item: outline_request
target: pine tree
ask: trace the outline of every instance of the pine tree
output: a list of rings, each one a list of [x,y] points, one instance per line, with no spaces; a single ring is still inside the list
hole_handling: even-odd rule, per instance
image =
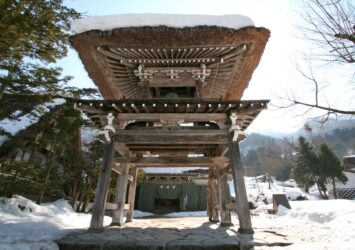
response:
[[[331,180],[333,187],[334,197],[336,200],[337,196],[335,182],[337,180],[345,184],[348,180],[345,174],[343,173],[341,164],[338,158],[337,157],[330,149],[326,144],[321,144],[320,148],[319,159],[320,168],[322,169],[324,174],[326,178]]]
[[[313,150],[313,149],[309,144],[304,137],[300,136],[298,140],[299,141],[298,150],[298,155],[296,160],[296,164],[294,170],[294,178],[296,182],[300,185],[304,186],[306,192],[309,192],[309,187],[315,184],[317,180],[317,171],[319,163],[317,156]]]
[[[0,0],[0,28],[1,32],[0,47],[0,100],[4,93],[33,94],[40,92],[48,92],[57,91],[63,83],[67,82],[70,78],[61,76],[61,69],[57,67],[51,67],[47,64],[54,63],[59,59],[65,56],[67,52],[68,39],[71,21],[81,16],[73,9],[65,7],[62,0],[34,0],[30,1],[12,0]]]

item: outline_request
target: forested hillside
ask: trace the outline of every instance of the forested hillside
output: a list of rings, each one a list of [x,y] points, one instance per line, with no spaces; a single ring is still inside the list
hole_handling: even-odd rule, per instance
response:
[[[248,135],[246,140],[241,143],[241,149],[243,161],[245,166],[247,175],[259,175],[267,173],[274,176],[278,179],[285,180],[291,177],[292,169],[294,163],[296,151],[297,138],[302,135],[310,142],[316,151],[318,151],[321,144],[327,144],[332,151],[334,151],[339,159],[347,155],[351,155],[355,153],[355,120],[332,121],[322,127],[315,123],[310,128],[308,124],[307,130],[302,129],[281,139],[255,133]]]

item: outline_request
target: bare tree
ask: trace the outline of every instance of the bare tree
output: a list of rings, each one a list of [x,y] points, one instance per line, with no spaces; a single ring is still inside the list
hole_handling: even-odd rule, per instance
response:
[[[355,63],[355,6],[353,0],[307,0],[303,2],[303,10],[300,14],[304,22],[301,29],[306,37],[308,39],[318,46],[319,50],[314,51],[313,59],[345,63]]]
[[[312,62],[319,61],[328,63],[349,64],[355,63],[355,2],[352,0],[303,0],[302,10],[299,14],[304,23],[300,28],[305,38],[311,42],[315,47],[310,54],[306,55],[307,61]],[[277,107],[288,108],[300,105],[308,108],[303,115],[312,110],[316,109],[324,111],[321,117],[323,122],[328,120],[331,115],[355,115],[355,108],[345,109],[336,107],[328,102],[326,96],[320,96],[324,86],[314,72],[314,67],[311,63],[308,70],[306,71],[297,67],[297,69],[306,81],[313,85],[314,98],[313,101],[307,101],[289,94],[280,99],[284,102]],[[355,85],[352,89],[353,92],[355,89]],[[335,83],[327,83],[330,85]]]

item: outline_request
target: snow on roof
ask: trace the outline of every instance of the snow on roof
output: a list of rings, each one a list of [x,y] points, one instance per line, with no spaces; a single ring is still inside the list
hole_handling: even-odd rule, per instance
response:
[[[6,118],[0,121],[0,129],[12,135],[13,136],[17,134],[21,130],[25,129],[35,123],[37,123],[42,115],[50,111],[50,109],[58,105],[65,104],[66,100],[62,98],[55,98],[43,104],[38,105],[29,113],[22,115],[21,116],[22,112],[18,110],[12,113],[10,117],[16,117],[14,118]],[[0,145],[8,138],[5,136],[0,137]]]
[[[245,27],[254,26],[253,21],[249,17],[241,15],[223,15],[219,16],[213,15],[178,14],[118,14],[120,15],[96,16],[88,17],[76,20],[72,22],[71,27],[72,32],[76,33],[76,34],[91,30],[102,30],[100,31],[111,30],[117,28],[137,27],[148,26],[165,26],[179,28],[201,26],[216,26],[234,29],[239,29]]]

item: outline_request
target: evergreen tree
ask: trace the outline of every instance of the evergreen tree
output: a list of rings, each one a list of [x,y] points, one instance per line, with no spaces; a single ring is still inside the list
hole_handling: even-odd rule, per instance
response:
[[[332,152],[326,144],[321,144],[320,148],[319,159],[320,168],[322,169],[324,174],[326,178],[331,180],[333,186],[334,198],[337,198],[335,182],[337,180],[345,184],[348,180],[345,174],[343,173],[341,164],[339,160],[336,155]]]
[[[59,59],[65,56],[67,52],[68,39],[71,21],[81,16],[73,9],[65,7],[62,0],[34,0],[30,1],[12,0],[0,0],[0,28],[1,32],[0,47],[0,100],[4,93],[33,94],[39,92],[49,92],[56,91],[60,88],[62,84],[68,81],[70,77],[62,77],[60,68],[47,66],[51,63],[55,63]]]
[[[309,192],[309,187],[317,182],[318,178],[317,177],[319,161],[313,149],[309,144],[304,137],[300,136],[298,140],[299,141],[298,150],[298,155],[296,160],[296,164],[294,170],[294,178],[296,182],[300,185],[304,186],[306,192]]]

